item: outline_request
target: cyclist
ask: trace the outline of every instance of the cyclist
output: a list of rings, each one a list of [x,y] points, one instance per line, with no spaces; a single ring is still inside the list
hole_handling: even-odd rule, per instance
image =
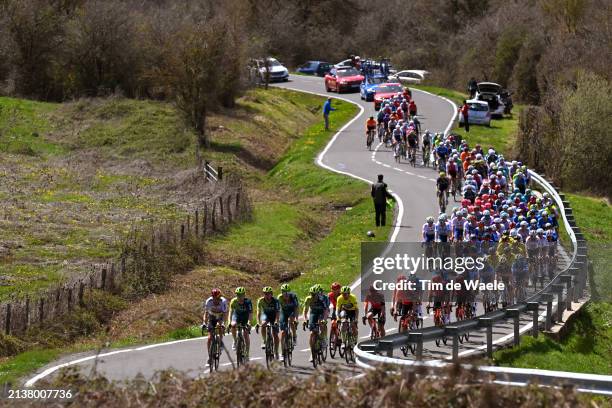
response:
[[[326,319],[328,314],[329,301],[326,296],[321,293],[320,289],[320,285],[313,285],[309,290],[309,295],[304,302],[304,319],[308,322],[308,326],[311,333],[309,343],[311,348],[313,348],[315,343],[317,334],[316,333],[320,328],[320,322]],[[312,355],[311,360],[312,362]]]
[[[277,297],[280,305],[280,318],[279,322],[281,333],[281,341],[283,341],[286,334],[289,333],[288,327],[290,327],[294,344],[297,342],[297,337],[295,321],[298,313],[299,301],[297,295],[291,291],[289,284],[283,284],[281,287],[281,294]]]
[[[414,100],[410,100],[409,105],[409,112],[411,117],[413,117],[417,115],[417,106]]]
[[[238,324],[244,326],[244,335],[246,346],[246,358],[249,359],[250,341],[248,325],[252,318],[253,309],[251,300],[246,297],[246,291],[244,287],[239,287],[235,289],[236,297],[232,298],[230,302],[230,308],[231,321],[228,321],[228,324],[231,328],[232,337],[233,337],[232,349],[235,350],[236,328]]]
[[[447,214],[440,214],[438,218],[438,223],[436,223],[435,227],[436,241],[444,243],[448,242],[451,229],[449,223],[447,223]]]
[[[370,134],[372,134],[372,141],[377,127],[377,122],[374,118],[373,116],[370,116],[368,120],[366,122],[366,138],[368,139]]]
[[[422,231],[422,235],[423,243],[427,243],[434,242],[435,240],[435,234],[434,217],[430,216],[426,218],[426,222],[427,223],[423,224]]]
[[[449,184],[449,180],[445,172],[440,172],[439,175],[438,179],[436,181],[436,185],[437,195],[439,199],[440,203],[444,200],[446,199],[446,195],[448,192]],[[442,205],[439,212],[443,212],[442,209]]]
[[[364,301],[364,312],[363,323],[364,325],[367,318],[370,328],[370,336],[371,336],[376,324],[373,318],[377,317],[378,321],[377,324],[380,337],[385,337],[385,332],[384,328],[386,317],[384,296],[371,285]]]
[[[445,299],[443,285],[444,285],[444,281],[438,270],[435,270],[430,284],[431,289],[429,291],[429,303],[427,307],[428,312],[430,308],[433,308],[435,316],[437,310],[441,311],[442,305]],[[446,323],[442,317],[442,324]]]
[[[268,286],[263,288],[263,296],[258,299],[257,304],[257,318],[258,324],[262,329],[261,333],[262,337],[262,343],[261,348],[265,350],[266,336],[266,328],[268,325],[272,325],[273,340],[274,340],[275,355],[278,360],[279,356],[279,340],[278,333],[279,329],[277,323],[276,325],[280,312],[280,303],[278,299],[274,297],[272,288]]]
[[[412,117],[412,124],[417,134],[417,137],[420,136],[421,132],[421,125],[420,121],[416,115]]]
[[[336,311],[336,306],[337,298],[340,296],[341,284],[337,282],[333,282],[331,286],[331,290],[328,294],[328,299],[330,303],[331,315],[331,326],[330,337],[331,335],[331,331],[334,331],[336,333],[338,341],[340,341],[339,333],[338,331]]]
[[[415,131],[413,130],[408,134],[407,139],[407,141],[409,149],[408,150],[408,154],[409,158],[414,158],[412,159],[416,160],[416,151],[418,143],[418,137]]]
[[[400,275],[397,279],[397,284],[401,283],[404,288],[396,288],[394,291],[392,300],[391,313],[395,321],[397,321],[397,317],[400,316],[399,332],[404,331],[400,320],[413,313],[414,303],[413,301],[415,296],[413,295],[408,287],[408,280],[405,275]]]
[[[349,286],[343,286],[341,289],[341,295],[337,298],[336,303],[336,312],[338,317],[347,319],[351,324],[351,329],[354,335],[357,336],[358,304],[356,296],[352,294]]]
[[[207,346],[207,356],[211,344],[214,331],[217,325],[218,324],[222,326],[224,321],[226,321],[228,316],[228,302],[226,298],[222,296],[220,289],[216,288],[211,290],[211,295],[204,303],[203,325],[207,326],[208,335]],[[211,363],[210,358],[208,362],[209,366]]]

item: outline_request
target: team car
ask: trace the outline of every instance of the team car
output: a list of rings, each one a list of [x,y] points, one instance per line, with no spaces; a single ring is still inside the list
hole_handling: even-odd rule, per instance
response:
[[[384,99],[388,99],[404,91],[404,87],[399,83],[395,83],[385,83],[378,85],[375,91],[374,98],[374,106],[376,110],[379,110],[382,102]]]
[[[339,93],[345,91],[358,91],[363,80],[364,80],[364,76],[357,70],[353,68],[345,68],[341,69],[337,68],[332,68],[329,73],[325,75],[325,87],[327,92],[335,91]]]
[[[360,86],[360,93],[361,99],[370,102],[374,100],[374,96],[377,86],[388,81],[385,76],[381,74],[376,75],[366,75],[363,81]]]

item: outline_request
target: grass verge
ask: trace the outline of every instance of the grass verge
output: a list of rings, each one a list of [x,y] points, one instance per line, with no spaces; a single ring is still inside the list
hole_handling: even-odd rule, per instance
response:
[[[562,341],[557,342],[545,336],[540,336],[536,339],[526,336],[521,339],[521,346],[495,352],[494,359],[496,364],[505,366],[576,372],[603,374],[608,375],[612,374],[612,323],[612,304],[604,302],[586,304],[574,317],[566,337]]]

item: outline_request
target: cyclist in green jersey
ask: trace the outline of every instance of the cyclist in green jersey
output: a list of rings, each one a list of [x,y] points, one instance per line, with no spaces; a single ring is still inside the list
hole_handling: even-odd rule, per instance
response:
[[[258,323],[261,328],[262,342],[261,348],[265,350],[266,336],[266,328],[268,325],[272,325],[272,329],[275,351],[275,355],[278,360],[279,356],[279,339],[278,335],[279,329],[277,323],[276,325],[279,316],[280,308],[279,300],[273,296],[273,290],[270,286],[262,288],[264,296],[260,297],[257,302],[257,319]]]

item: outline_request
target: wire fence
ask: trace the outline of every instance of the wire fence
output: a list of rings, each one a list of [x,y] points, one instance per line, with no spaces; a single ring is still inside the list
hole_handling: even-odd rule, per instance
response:
[[[117,258],[104,263],[93,264],[85,271],[77,276],[41,292],[21,298],[14,298],[0,304],[0,333],[11,334],[24,333],[31,325],[44,323],[61,317],[72,311],[76,307],[84,305],[84,298],[90,290],[119,291],[128,271],[135,271],[140,278],[147,279],[147,273],[138,274],[138,268],[146,268],[146,262],[142,262],[141,257],[162,256],[163,252],[180,245],[187,240],[202,246],[208,237],[225,230],[233,223],[251,219],[252,207],[248,196],[240,181],[231,177],[226,177],[215,184],[210,197],[202,203],[201,207],[190,214],[180,221],[153,223],[149,225],[136,227],[126,238],[121,255]],[[139,248],[139,251],[129,251],[124,248]]]

